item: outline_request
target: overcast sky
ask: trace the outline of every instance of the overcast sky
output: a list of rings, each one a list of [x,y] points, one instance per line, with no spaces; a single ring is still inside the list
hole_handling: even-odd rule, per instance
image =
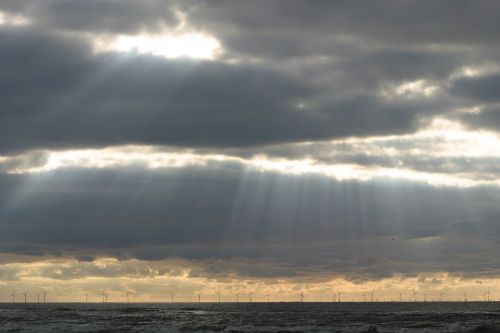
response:
[[[273,287],[276,293],[293,295],[304,289],[320,299],[327,289],[341,287],[355,299],[358,291],[375,286],[385,295],[414,286],[421,292],[443,290],[458,294],[467,288],[480,296],[486,285],[500,296],[500,203],[500,46],[499,1],[323,1],[273,0],[269,1],[61,0],[0,0],[0,293],[0,301],[13,291],[49,289],[54,298],[77,297],[85,290],[135,291],[139,300],[160,299],[167,289],[189,298],[210,288],[222,288],[227,293]]]

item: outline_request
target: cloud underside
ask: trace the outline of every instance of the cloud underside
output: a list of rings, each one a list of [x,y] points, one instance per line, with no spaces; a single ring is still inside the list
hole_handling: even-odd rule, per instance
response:
[[[465,191],[454,188],[439,188],[411,183],[376,181],[372,182],[338,181],[319,176],[298,177],[276,173],[251,172],[228,164],[223,163],[201,168],[193,167],[167,171],[149,171],[144,169],[96,170],[75,168],[34,175],[4,175],[0,177],[0,252],[45,257],[77,258],[84,260],[110,256],[123,259],[157,260],[176,258],[208,263],[220,260],[227,263],[216,269],[228,273],[232,271],[243,276],[282,277],[327,274],[362,280],[384,278],[398,273],[412,275],[422,272],[453,272],[462,274],[495,275],[498,269],[495,254],[498,249],[498,201],[500,193],[496,188],[478,188]],[[261,268],[239,263],[262,262]]]
[[[173,145],[187,147],[260,147],[272,144],[412,133],[438,115],[445,115],[473,127],[496,129],[498,73],[467,77],[456,75],[468,65],[490,65],[493,54],[458,48],[444,49],[399,47],[383,44],[365,47],[359,36],[347,41],[333,39],[325,42],[340,52],[330,51],[329,55],[306,54],[288,61],[281,61],[260,55],[263,59],[256,63],[242,59],[238,63],[222,58],[211,61],[198,61],[186,59],[171,59],[134,53],[94,53],[91,37],[73,32],[45,31],[30,27],[1,26],[0,47],[5,51],[0,55],[2,99],[0,134],[2,153],[44,148],[70,148],[133,144]],[[484,109],[482,113],[465,115],[454,111],[476,107]]]
[[[498,276],[499,196],[500,67],[498,61],[499,3],[463,1],[378,1],[360,4],[349,1],[273,1],[260,5],[247,1],[96,1],[1,1],[0,7],[0,253],[38,258],[76,258],[84,262],[103,257],[148,261],[177,259],[190,262],[202,276],[295,277],[338,276],[355,281],[382,279],[398,274],[414,276],[420,272],[447,272],[473,276]],[[190,55],[169,58],[141,48],[141,37],[190,36],[208,36],[221,46],[209,60]],[[114,43],[123,37],[134,37],[139,44],[121,50]],[[62,276],[46,271],[47,276],[64,279],[75,272],[69,268]],[[0,279],[14,279],[16,275],[0,270]],[[89,275],[105,274],[89,268]]]

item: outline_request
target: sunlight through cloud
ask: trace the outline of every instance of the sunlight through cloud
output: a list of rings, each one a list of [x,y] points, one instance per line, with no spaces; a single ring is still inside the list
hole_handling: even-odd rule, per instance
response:
[[[186,58],[208,60],[215,59],[221,51],[221,45],[214,37],[198,33],[187,33],[183,34],[145,35],[120,35],[116,37],[98,38],[95,42],[96,52],[131,52],[139,54],[146,54],[168,58]]]
[[[28,19],[26,17],[19,15],[14,15],[1,11],[0,12],[0,26],[5,25],[18,26],[22,25],[26,25],[30,23]]]

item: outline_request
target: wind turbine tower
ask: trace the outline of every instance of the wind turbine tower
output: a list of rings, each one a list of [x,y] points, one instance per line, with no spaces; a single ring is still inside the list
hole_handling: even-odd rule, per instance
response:
[[[103,303],[107,302],[107,296],[108,296],[106,292],[104,291],[101,292],[103,293],[99,294],[102,296],[102,301]]]
[[[249,292],[251,293],[248,293],[249,298],[249,302],[252,303],[252,296],[256,293],[253,292]]]
[[[23,295],[24,293],[24,302],[26,305],[27,301],[27,298],[28,292],[24,292]]]
[[[341,300],[341,294],[340,290],[337,290],[337,300],[340,304]]]
[[[198,303],[201,303],[201,293],[196,294],[198,295]]]
[[[44,305],[46,303],[46,299],[47,291],[42,289],[41,292],[43,295],[43,301]]]
[[[14,292],[10,295],[12,298],[12,303],[15,303],[15,292]]]
[[[129,297],[131,293],[132,292],[126,291],[127,304],[128,303],[130,303],[130,301]]]
[[[171,293],[170,292],[171,302],[172,303],[174,303],[174,298],[175,294]]]
[[[220,304],[221,300],[221,293],[222,292],[218,291],[216,293],[218,296],[218,301]]]
[[[374,300],[374,292],[372,289],[371,294],[371,301],[373,304]]]
[[[304,294],[302,291],[300,294],[300,302],[303,303],[304,299]]]

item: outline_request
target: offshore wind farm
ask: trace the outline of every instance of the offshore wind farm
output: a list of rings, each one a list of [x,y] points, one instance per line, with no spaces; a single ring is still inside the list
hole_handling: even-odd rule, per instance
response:
[[[307,302],[306,296],[309,296],[309,302],[316,303],[378,303],[383,302],[398,303],[441,302],[493,302],[500,301],[500,295],[496,298],[493,294],[492,296],[489,289],[468,298],[466,292],[445,296],[443,291],[433,293],[427,292],[422,292],[422,296],[419,298],[417,291],[413,290],[404,293],[400,291],[395,293],[385,291],[382,298],[375,297],[375,289],[368,292],[359,293],[353,290],[341,299],[342,294],[339,290],[335,291],[331,291],[332,298],[324,297],[320,298],[317,293],[312,293],[308,295],[303,292],[298,292],[295,300],[293,294],[287,294],[271,293],[268,291],[264,293],[247,292],[247,302],[268,303],[275,302],[284,303]],[[130,291],[114,291],[111,296],[109,291],[104,290],[99,292],[86,292],[83,294],[85,303],[99,303],[108,303],[109,301],[113,303],[152,303],[152,302],[141,299],[135,300],[132,297],[134,293]],[[202,303],[202,293],[188,294],[182,294],[170,292],[165,294],[163,300],[158,300],[153,303]],[[203,302],[208,303],[233,303],[245,302],[240,299],[241,294],[237,292],[229,292],[226,296],[220,291],[216,291],[211,295],[206,293]],[[48,291],[42,290],[39,292],[25,292],[20,294],[24,296],[24,301],[20,300],[17,302],[44,304],[48,302],[46,298]],[[49,303],[79,303],[79,300],[69,299],[58,299]],[[3,303],[10,302],[16,304],[16,292],[7,295],[11,300],[4,299]],[[32,295],[31,299],[27,295]]]
[[[119,331],[138,330],[142,332],[155,332],[165,330],[172,332],[198,331],[211,332],[227,331],[234,332],[290,332],[303,331],[328,332],[422,332],[495,332],[500,320],[500,302],[488,289],[468,299],[465,293],[447,295],[442,291],[432,293],[413,289],[403,292],[383,293],[384,297],[378,297],[376,290],[343,293],[339,290],[332,289],[327,293],[334,296],[328,300],[317,301],[317,296],[300,291],[293,295],[283,295],[266,292],[248,292],[246,300],[240,299],[240,293],[234,292],[226,294],[218,290],[201,298],[202,293],[184,295],[175,291],[164,292],[163,301],[149,302],[134,300],[132,291],[104,291],[84,292],[85,302],[68,299],[62,302],[40,299],[40,295],[47,296],[48,291],[43,289],[37,293],[33,291],[20,293],[25,297],[16,302],[15,293],[10,294],[11,301],[0,302],[0,331],[37,332],[41,330],[72,332]]]

